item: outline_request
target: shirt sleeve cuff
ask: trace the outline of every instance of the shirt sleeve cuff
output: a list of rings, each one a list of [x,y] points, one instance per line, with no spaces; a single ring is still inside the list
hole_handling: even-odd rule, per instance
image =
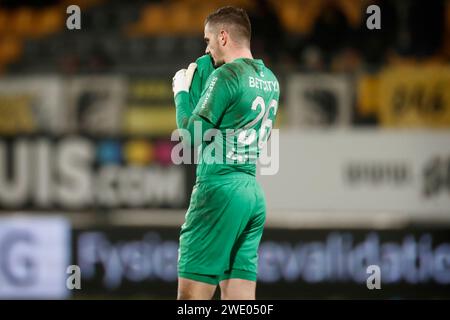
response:
[[[189,94],[188,92],[184,91],[180,91],[175,97],[175,106],[178,108],[189,108],[190,99]]]

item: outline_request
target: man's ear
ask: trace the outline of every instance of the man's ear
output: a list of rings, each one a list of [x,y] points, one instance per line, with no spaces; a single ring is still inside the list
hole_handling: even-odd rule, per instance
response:
[[[220,46],[225,46],[228,40],[228,34],[225,30],[221,30],[219,34],[219,43],[222,45]]]

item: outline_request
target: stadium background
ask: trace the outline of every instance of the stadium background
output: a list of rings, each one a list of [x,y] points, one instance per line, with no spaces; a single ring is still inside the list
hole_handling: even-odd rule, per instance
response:
[[[203,22],[206,15],[222,5],[236,5],[248,9],[253,29],[252,49],[279,77],[282,92],[276,128],[280,128],[279,173],[273,176],[258,176],[267,194],[268,209],[267,225],[261,246],[257,298],[335,298],[450,298],[450,1],[277,0],[271,1],[234,0],[226,1],[140,1],[96,0],[74,1],[4,1],[0,3],[0,298],[65,299],[131,298],[174,299],[176,292],[177,238],[195,177],[193,165],[173,165],[169,154],[176,143],[169,138],[176,125],[170,80],[175,72],[204,53]],[[77,264],[81,269],[81,289],[66,290],[67,266]],[[368,290],[366,266],[375,264],[381,267],[381,290]],[[67,8],[74,3],[81,8],[81,30],[66,29]],[[381,30],[368,30],[366,8],[373,3],[381,8]]]

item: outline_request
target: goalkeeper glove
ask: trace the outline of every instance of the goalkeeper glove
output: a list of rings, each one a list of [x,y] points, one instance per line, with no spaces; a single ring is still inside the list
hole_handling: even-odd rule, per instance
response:
[[[189,92],[189,90],[195,70],[198,64],[194,63],[190,63],[187,69],[182,69],[177,72],[173,78],[172,85],[173,92],[175,97],[179,92],[183,91],[188,92]]]

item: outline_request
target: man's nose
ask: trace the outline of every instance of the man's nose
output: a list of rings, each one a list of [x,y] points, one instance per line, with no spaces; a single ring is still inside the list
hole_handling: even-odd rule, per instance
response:
[[[208,46],[205,50],[205,54],[210,54],[210,51]]]

